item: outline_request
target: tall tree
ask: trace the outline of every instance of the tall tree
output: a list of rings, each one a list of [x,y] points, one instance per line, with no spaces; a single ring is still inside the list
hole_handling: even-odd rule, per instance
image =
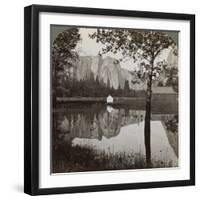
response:
[[[65,77],[70,77],[70,68],[71,68],[78,57],[78,55],[76,51],[75,50],[77,44],[80,39],[79,29],[75,28],[69,28],[62,32],[58,34],[58,35],[53,42],[52,47],[52,52],[51,50],[52,56],[53,78],[53,83],[55,87],[59,87],[59,83],[63,77],[62,75],[65,75]]]
[[[129,82],[127,79],[125,82],[124,89],[125,95],[128,96],[130,91]]]
[[[145,136],[146,156],[147,165],[151,165],[151,158],[150,137],[150,133],[151,127],[150,123],[151,117],[151,109],[152,87],[152,83],[153,81],[165,67],[166,63],[162,61],[158,61],[157,57],[161,54],[163,50],[170,47],[174,48],[176,45],[174,41],[167,33],[158,31],[135,30],[127,29],[96,29],[98,30],[89,36],[92,38],[97,40],[95,41],[104,45],[102,53],[112,52],[113,53],[119,53],[123,56],[121,60],[128,57],[140,63],[140,69],[137,70],[138,77],[143,81],[146,82],[146,110],[144,132]]]

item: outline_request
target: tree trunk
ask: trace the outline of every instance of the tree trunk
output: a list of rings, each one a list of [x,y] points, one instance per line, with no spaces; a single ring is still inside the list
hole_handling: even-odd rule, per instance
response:
[[[153,64],[153,60],[152,62],[152,67],[151,72],[149,76],[149,80],[147,82],[146,99],[146,110],[145,119],[144,134],[145,142],[146,158],[146,163],[147,167],[151,167],[151,105],[152,89],[152,80]]]

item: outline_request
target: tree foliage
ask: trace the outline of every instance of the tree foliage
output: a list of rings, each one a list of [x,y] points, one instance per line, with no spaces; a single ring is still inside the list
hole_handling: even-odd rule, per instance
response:
[[[53,40],[52,49],[52,58],[53,74],[54,82],[56,82],[58,84],[61,72],[64,74],[64,69],[72,67],[76,59],[78,59],[78,55],[76,51],[75,50],[77,44],[80,39],[79,29],[75,28],[69,28],[62,32],[58,34],[58,35],[54,41]]]
[[[162,60],[160,61],[156,58],[161,54],[163,50],[171,47],[173,49],[176,45],[172,38],[168,34],[164,32],[158,31],[136,30],[126,29],[96,29],[98,30],[89,36],[104,45],[102,52],[103,53],[111,52],[115,54],[117,53],[121,53],[123,59],[127,57],[131,58],[135,62],[137,61],[139,64],[139,68],[137,71],[138,76],[142,81],[147,83],[146,96],[146,109],[144,129],[145,141],[146,156],[146,160],[147,166],[151,167],[151,141],[150,143],[151,135],[151,122],[150,124],[151,116],[151,106],[152,86],[152,82],[158,77],[162,70],[165,70],[167,63]],[[175,50],[174,53],[178,53]]]
[[[120,59],[120,61],[125,58],[130,58],[140,63],[140,69],[137,70],[138,76],[141,80],[145,80],[150,81],[155,78],[159,76],[159,73],[163,70],[167,63],[163,61],[159,61],[155,63],[157,57],[161,54],[163,50],[170,47],[174,49],[174,54],[178,53],[175,48],[176,44],[174,41],[167,33],[158,31],[135,30],[127,29],[97,29],[97,31],[90,35],[91,38],[96,39],[97,42],[103,44],[104,46],[101,52],[103,54],[108,53],[106,52],[111,52],[115,54],[119,52],[123,56]]]
[[[145,95],[143,91],[142,90],[138,91],[134,90],[131,90],[127,81],[126,80],[125,85],[123,89],[119,88],[115,89],[109,85],[111,84],[107,83],[107,84],[97,78],[95,80],[93,76],[89,76],[91,77],[83,80],[70,79],[66,79],[62,84],[63,87],[60,87],[58,91],[58,96],[69,97],[105,97],[109,95],[113,96],[114,97],[133,97],[140,96],[140,97]]]

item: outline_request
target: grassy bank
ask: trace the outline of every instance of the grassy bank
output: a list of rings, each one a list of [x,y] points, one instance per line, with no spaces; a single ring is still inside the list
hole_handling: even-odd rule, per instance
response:
[[[106,153],[103,151],[100,152],[88,146],[80,147],[82,146],[72,146],[64,145],[62,148],[60,144],[58,149],[54,149],[53,160],[53,173],[76,172],[94,171],[113,170],[137,169],[154,168],[174,167],[169,160],[167,163],[157,160],[152,160],[152,165],[147,167],[145,156],[140,154],[124,153],[126,152],[113,154],[109,153]]]

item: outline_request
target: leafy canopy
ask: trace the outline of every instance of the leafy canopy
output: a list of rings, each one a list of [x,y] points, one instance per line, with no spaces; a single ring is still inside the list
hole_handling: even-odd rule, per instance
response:
[[[108,52],[111,52],[115,54],[119,52],[121,53],[122,57],[120,61],[128,57],[133,59],[135,63],[136,61],[140,63],[140,69],[138,72],[139,78],[144,78],[145,79],[150,75],[156,77],[160,74],[161,69],[167,65],[167,63],[163,61],[155,63],[154,62],[157,56],[165,49],[171,47],[175,49],[176,45],[174,41],[167,33],[158,31],[135,30],[127,29],[97,29],[97,31],[90,35],[91,38],[96,40],[97,43],[102,43],[104,46],[100,54],[104,54]],[[174,54],[176,52],[174,49]]]
[[[54,41],[53,40],[52,51],[52,63],[54,68],[55,66],[57,73],[58,71],[62,71],[64,70],[64,66],[67,67],[71,67],[73,63],[73,61],[77,59],[78,57],[78,55],[76,51],[75,50],[77,44],[80,39],[79,29],[75,28],[69,28],[62,32],[58,34],[58,35]]]

